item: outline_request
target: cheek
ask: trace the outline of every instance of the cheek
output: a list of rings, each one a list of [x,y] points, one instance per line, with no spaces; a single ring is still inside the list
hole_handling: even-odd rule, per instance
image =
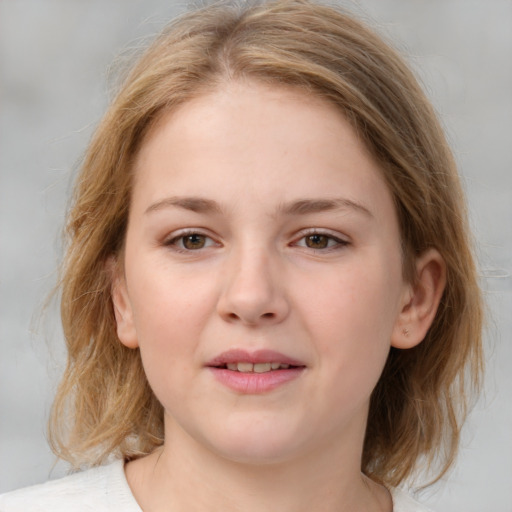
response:
[[[206,283],[199,283],[192,279],[187,279],[157,267],[145,266],[153,270],[131,274],[134,278],[132,282],[131,295],[135,299],[132,303],[135,325],[143,364],[150,385],[159,399],[164,402],[165,390],[171,389],[178,390],[184,387],[177,384],[191,374],[196,366],[202,363],[196,359],[198,354],[197,347],[200,342],[201,332],[212,311],[211,293]]]
[[[151,344],[159,340],[178,340],[184,337],[190,336],[194,329],[200,327],[212,310],[212,284],[202,279],[200,273],[193,273],[174,268],[164,264],[155,264],[150,263],[138,265],[136,270],[132,272],[133,279],[130,294],[134,298],[133,307],[136,329],[139,336],[139,344]]]
[[[342,269],[334,275],[327,276],[316,284],[314,288],[303,282],[303,314],[308,332],[315,339],[318,358],[331,368],[335,374],[356,375],[363,373],[372,373],[377,380],[389,352],[392,331],[397,317],[400,291],[401,269],[387,261],[378,261],[372,264],[350,265],[346,272]]]

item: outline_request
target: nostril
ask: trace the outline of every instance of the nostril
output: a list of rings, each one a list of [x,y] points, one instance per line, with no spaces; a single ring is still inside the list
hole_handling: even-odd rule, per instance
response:
[[[245,320],[249,323],[257,323],[258,319],[263,320],[272,320],[276,318],[276,314],[272,312],[268,312],[260,315],[259,317],[255,317],[254,319],[250,319],[246,318]],[[232,312],[227,315],[227,318],[231,321],[237,321],[241,320],[246,317],[244,317],[240,316],[233,312]]]

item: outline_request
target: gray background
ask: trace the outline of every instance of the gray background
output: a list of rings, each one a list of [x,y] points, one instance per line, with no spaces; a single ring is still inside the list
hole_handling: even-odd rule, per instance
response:
[[[154,33],[185,5],[172,0],[5,0],[0,2],[0,375],[0,492],[63,474],[62,464],[52,470],[54,459],[45,442],[45,422],[64,356],[56,306],[49,307],[45,324],[37,321],[44,298],[55,282],[55,268],[62,252],[59,238],[75,166],[109,99],[108,67],[128,47],[140,46],[141,38]],[[461,455],[454,470],[438,484],[421,495],[421,499],[439,512],[512,512],[512,278],[512,0],[362,0],[358,2],[343,2],[393,39],[417,71],[442,118],[457,157],[466,186],[490,315],[486,338],[488,366],[485,395],[476,406],[464,431]]]

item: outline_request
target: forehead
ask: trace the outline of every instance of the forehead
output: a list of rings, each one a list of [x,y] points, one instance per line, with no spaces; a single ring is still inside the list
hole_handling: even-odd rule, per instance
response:
[[[164,190],[175,195],[174,191],[189,195],[217,193],[220,200],[252,195],[262,201],[279,196],[283,202],[295,200],[300,196],[348,195],[366,195],[369,203],[376,202],[380,190],[389,196],[380,168],[339,109],[330,102],[302,89],[243,81],[227,83],[215,90],[199,96],[163,116],[147,136],[136,159],[134,199],[142,195],[150,195],[153,202]]]
[[[155,149],[155,139],[159,139],[166,132],[169,136],[174,129],[174,137],[178,136],[184,139],[192,140],[219,134],[219,128],[232,139],[245,137],[248,143],[258,127],[266,125],[269,138],[275,136],[277,129],[283,143],[285,133],[298,144],[306,138],[311,142],[319,138],[339,137],[340,128],[343,128],[345,142],[349,139],[358,145],[358,150],[365,153],[368,160],[372,158],[368,149],[358,137],[339,106],[316,91],[312,91],[299,86],[263,82],[258,79],[244,77],[236,80],[226,80],[200,88],[189,98],[169,111],[163,111],[148,131],[138,153],[137,163],[147,154],[150,148]],[[306,131],[299,130],[305,123],[309,123]],[[230,133],[228,124],[234,129]]]

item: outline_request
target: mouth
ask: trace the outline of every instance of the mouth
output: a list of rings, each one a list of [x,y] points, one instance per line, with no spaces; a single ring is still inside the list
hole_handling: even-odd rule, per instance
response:
[[[276,351],[268,350],[259,350],[251,352],[241,349],[233,349],[222,353],[207,363],[206,366],[214,368],[224,369],[246,373],[265,373],[280,370],[287,370],[293,368],[303,368],[306,366],[303,362]]]
[[[261,350],[250,353],[244,350],[236,350],[224,352],[209,362],[206,367],[211,370],[216,378],[223,384],[237,392],[245,394],[257,394],[271,391],[299,377],[306,368],[306,364],[278,352],[267,350]]]
[[[296,366],[284,363],[274,362],[261,363],[241,362],[234,363],[227,363],[223,365],[215,366],[216,368],[223,369],[245,373],[265,373],[278,370],[287,370],[291,368],[296,368],[299,366]]]

